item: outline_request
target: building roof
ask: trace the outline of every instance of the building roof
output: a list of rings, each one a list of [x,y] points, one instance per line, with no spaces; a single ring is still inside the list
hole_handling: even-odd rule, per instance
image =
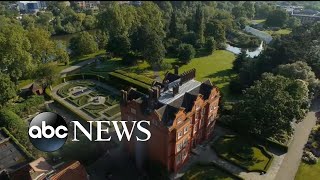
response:
[[[46,160],[42,157],[41,157],[36,160],[24,166],[11,174],[10,177],[13,180],[21,180],[21,177],[25,177],[22,179],[26,180],[39,179],[37,180],[43,179],[46,177],[46,173],[47,173],[53,170],[52,166],[46,162]]]
[[[180,110],[177,108],[169,105],[165,105],[155,111],[160,115],[161,119],[161,121],[165,124],[163,125],[170,126],[173,124],[175,117],[176,113]]]
[[[27,157],[19,147],[19,146],[15,144],[13,140],[8,137],[6,133],[0,129],[0,172],[5,169],[9,172],[14,170],[22,166],[27,163]]]
[[[82,164],[78,161],[73,161],[64,165],[58,170],[56,174],[55,174],[48,179],[52,180],[88,180],[88,178],[86,170]]]
[[[171,89],[170,89],[162,93],[161,94],[158,100],[162,103],[165,104],[169,104],[182,96],[187,92],[191,91],[192,89],[196,88],[201,85],[201,82],[197,81],[193,79],[191,80],[190,80],[180,86],[179,87],[179,92],[174,97],[172,91]]]

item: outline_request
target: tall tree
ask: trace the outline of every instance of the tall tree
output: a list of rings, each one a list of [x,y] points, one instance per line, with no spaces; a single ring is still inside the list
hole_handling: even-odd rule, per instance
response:
[[[169,28],[169,36],[175,38],[177,38],[178,29],[177,20],[176,12],[174,11],[172,14],[170,23]]]
[[[205,39],[204,38],[204,31],[205,27],[204,20],[204,13],[202,5],[198,5],[196,10],[195,15],[194,21],[195,25],[194,26],[195,30],[194,30],[198,37],[199,42],[200,44],[204,44]]]
[[[246,1],[243,3],[243,7],[245,8],[246,12],[246,17],[248,17],[250,19],[254,18],[255,12],[254,2]]]
[[[16,89],[15,84],[11,81],[9,76],[0,72],[0,107],[2,106],[9,100],[16,96]]]
[[[79,55],[83,55],[93,53],[98,51],[98,45],[93,36],[91,35],[87,32],[81,32],[77,37],[73,37],[70,41],[70,43],[69,47],[72,51],[73,54],[77,56]]]
[[[304,117],[309,108],[308,97],[308,90],[307,85],[304,81],[298,80],[293,80],[280,76],[275,76],[266,73],[263,76],[261,81],[256,81],[254,85],[247,89],[244,94],[244,100],[236,104],[233,109],[234,117],[233,124],[240,132],[254,134],[266,138],[271,137],[275,137],[283,132],[291,133],[292,131],[291,123],[296,119],[300,120]]]
[[[283,27],[287,22],[289,17],[287,12],[283,10],[277,9],[275,10],[269,14],[267,18],[265,23],[269,26],[276,27]]]

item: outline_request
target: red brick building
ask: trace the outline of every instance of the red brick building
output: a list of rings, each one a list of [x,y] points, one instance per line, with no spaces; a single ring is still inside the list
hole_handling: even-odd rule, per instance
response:
[[[149,90],[149,94],[142,93],[132,88],[128,91],[122,90],[121,112],[122,120],[132,121],[147,120],[151,122],[148,128],[151,133],[151,138],[146,142],[140,142],[134,141],[126,142],[126,147],[130,154],[134,155],[139,167],[146,158],[158,161],[164,165],[170,171],[176,172],[188,160],[191,149],[210,137],[212,134],[216,119],[220,94],[218,88],[211,84],[209,80],[201,83],[195,80],[195,69],[185,72],[179,75],[177,66],[174,73],[167,73],[163,81],[155,83],[153,87]],[[138,134],[134,129],[134,137]]]

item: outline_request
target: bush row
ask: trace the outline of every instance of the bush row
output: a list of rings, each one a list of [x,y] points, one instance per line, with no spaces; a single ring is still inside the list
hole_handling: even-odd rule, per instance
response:
[[[38,111],[40,105],[44,104],[45,100],[43,96],[40,96],[34,95],[30,97],[19,103],[16,103],[8,106],[7,108],[21,117],[25,117],[31,114],[33,114]]]
[[[133,73],[129,73],[122,70],[117,70],[113,71],[115,72],[128,77],[141,82],[151,86],[154,84],[154,80],[145,76],[140,75]]]
[[[29,152],[28,151],[13,135],[4,127],[1,127],[0,130],[4,132],[10,139],[11,140],[16,144],[23,153],[27,156],[28,160],[30,160],[31,161],[35,159],[33,155]]]
[[[116,84],[122,84],[127,87],[131,87],[131,86],[142,92],[147,93],[148,93],[148,89],[151,87],[146,84],[141,82],[125,76],[114,72],[110,72],[109,75],[109,79]]]

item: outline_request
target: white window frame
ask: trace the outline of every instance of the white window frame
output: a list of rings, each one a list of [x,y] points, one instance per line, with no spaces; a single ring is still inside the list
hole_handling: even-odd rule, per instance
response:
[[[180,139],[183,135],[183,130],[182,130],[178,132],[178,139]]]
[[[184,129],[184,134],[186,134],[187,133],[189,129],[188,130],[188,126],[187,125]]]

